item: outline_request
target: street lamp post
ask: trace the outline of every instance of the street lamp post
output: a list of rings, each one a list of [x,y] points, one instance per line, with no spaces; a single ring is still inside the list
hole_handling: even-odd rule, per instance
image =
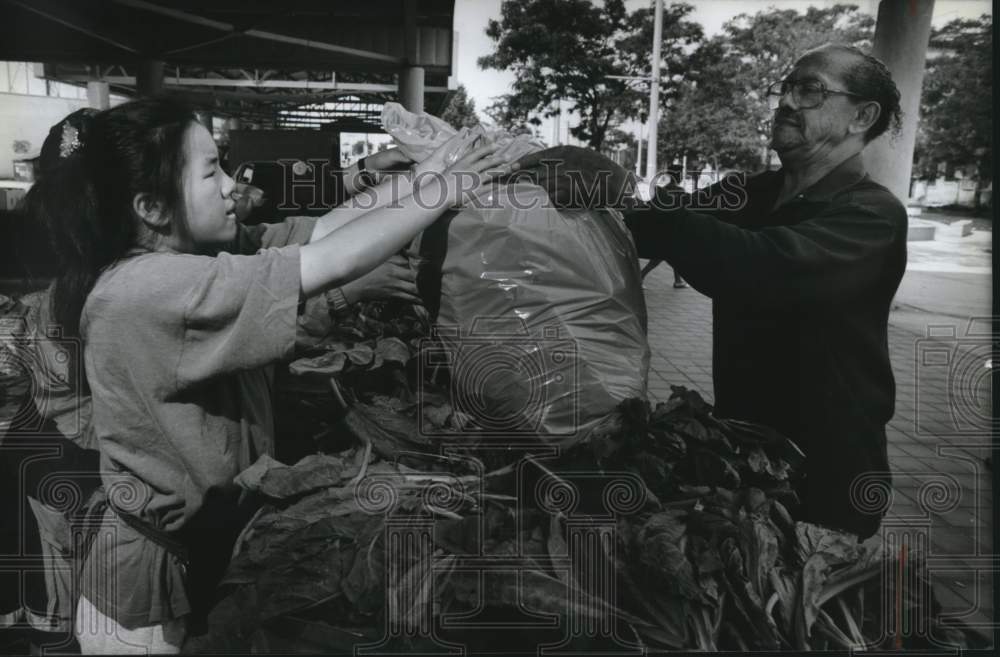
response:
[[[637,132],[637,144],[636,171],[636,177],[640,179],[642,178],[641,166],[642,162],[642,134],[641,123]]]
[[[660,62],[662,31],[662,17],[663,7],[662,0],[655,0],[654,27],[652,62],[650,86],[649,111],[649,141],[647,151],[647,163],[646,172],[651,181],[657,173],[657,145],[660,69]]]
[[[663,7],[662,0],[655,0],[653,48],[650,77],[609,75],[606,78],[630,81],[641,81],[650,83],[647,156],[646,165],[646,174],[650,180],[654,179],[657,169],[657,150],[659,95],[660,67],[662,32],[662,15]],[[637,157],[636,170],[637,176],[641,178],[641,126],[639,131],[639,149]]]

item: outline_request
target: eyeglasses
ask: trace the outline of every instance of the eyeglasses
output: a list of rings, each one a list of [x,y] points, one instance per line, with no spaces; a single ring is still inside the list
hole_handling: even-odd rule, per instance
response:
[[[860,98],[865,98],[856,93],[840,90],[830,90],[821,82],[811,80],[803,81],[796,81],[784,80],[770,84],[766,92],[770,109],[777,109],[782,99],[790,92],[794,103],[798,109],[811,109],[821,106],[829,95],[845,95]]]

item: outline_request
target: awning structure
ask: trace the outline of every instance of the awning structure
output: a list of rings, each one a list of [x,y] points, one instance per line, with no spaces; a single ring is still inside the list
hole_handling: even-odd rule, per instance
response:
[[[36,74],[48,79],[78,84],[107,85],[104,89],[128,95],[171,93],[214,113],[272,125],[289,123],[278,118],[291,113],[306,124],[337,113],[361,117],[348,109],[398,99],[412,109],[438,110],[446,98],[454,62],[453,0],[367,0],[363,2],[333,2],[329,0],[177,0],[0,0],[4,18],[0,31],[0,60],[43,62]],[[325,103],[338,103],[339,111]]]

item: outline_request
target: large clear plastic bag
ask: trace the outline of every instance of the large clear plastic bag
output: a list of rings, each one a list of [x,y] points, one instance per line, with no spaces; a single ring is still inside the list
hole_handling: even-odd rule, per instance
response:
[[[435,322],[435,337],[421,355],[421,366],[426,371],[446,367],[450,373],[452,405],[484,433],[509,445],[521,438],[528,444],[546,443],[567,446],[581,440],[625,398],[645,397],[649,360],[644,299],[635,246],[619,212],[600,208],[572,210],[554,208],[542,186],[522,182],[483,189],[476,202],[448,214],[421,235],[414,246],[421,256],[418,284]],[[403,128],[400,123],[386,124],[386,130],[417,159],[448,138],[438,119],[423,114]]]
[[[611,210],[558,210],[547,204],[546,191],[532,184],[513,185],[518,201],[537,200],[538,208],[517,209],[501,202],[500,207],[466,207],[423,233],[419,250],[428,263],[420,281],[435,317],[437,346],[422,352],[422,366],[429,369],[444,363],[450,370],[452,406],[472,419],[485,433],[511,439],[542,440],[565,446],[585,438],[589,431],[625,398],[645,397],[649,362],[645,306],[634,245],[618,213]],[[495,194],[512,190],[502,187]]]
[[[416,114],[408,111],[397,103],[389,102],[383,107],[382,118],[383,129],[394,139],[396,144],[408,157],[417,162],[422,161],[458,132],[451,125],[439,118],[425,113]],[[481,140],[471,142],[471,147],[477,147],[485,143],[497,143],[501,145],[496,154],[510,159],[514,159],[528,153],[542,150],[545,146],[530,135],[512,135],[503,130],[480,125],[470,130],[470,134],[478,134]],[[456,159],[465,153],[454,154]]]

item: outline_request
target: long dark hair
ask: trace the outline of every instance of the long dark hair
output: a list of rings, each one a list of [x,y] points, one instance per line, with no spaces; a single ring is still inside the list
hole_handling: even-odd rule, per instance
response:
[[[139,229],[133,206],[134,195],[145,192],[164,205],[164,210],[182,224],[183,196],[181,177],[184,166],[184,133],[197,118],[189,108],[166,99],[146,99],[127,103],[105,111],[79,110],[52,127],[42,147],[39,163],[39,178],[29,192],[26,206],[33,219],[45,222],[60,269],[51,294],[51,316],[61,327],[64,335],[79,337],[81,309],[101,272],[138,245]]]

